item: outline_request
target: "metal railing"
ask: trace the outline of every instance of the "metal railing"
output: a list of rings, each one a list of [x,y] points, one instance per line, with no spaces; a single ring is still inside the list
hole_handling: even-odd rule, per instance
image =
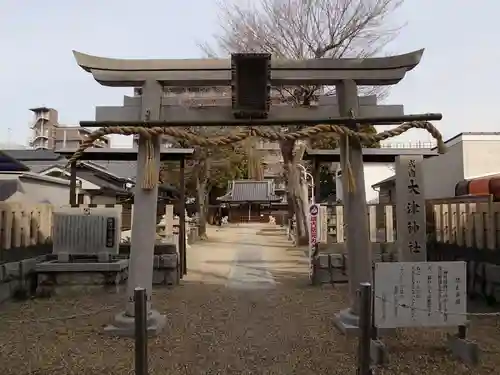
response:
[[[428,149],[433,148],[437,146],[436,142],[426,141],[427,142],[419,141],[413,141],[415,142],[409,141],[411,142],[385,142],[380,144],[380,148],[393,148],[400,149],[405,148]],[[280,150],[279,142],[260,141],[258,144],[258,149],[265,150]]]
[[[427,142],[417,141],[413,142],[409,141],[411,142],[395,142],[381,143],[380,146],[382,148],[395,148],[400,149],[405,148],[428,149],[432,148],[437,147],[437,146],[436,142]]]

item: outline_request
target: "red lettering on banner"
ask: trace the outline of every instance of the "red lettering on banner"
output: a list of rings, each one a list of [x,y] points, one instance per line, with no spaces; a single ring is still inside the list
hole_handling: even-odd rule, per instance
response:
[[[317,221],[315,216],[311,217],[311,242],[313,246],[316,245],[317,239]]]

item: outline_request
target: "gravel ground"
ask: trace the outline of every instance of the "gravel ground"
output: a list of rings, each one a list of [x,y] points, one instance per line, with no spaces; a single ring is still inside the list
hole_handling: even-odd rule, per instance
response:
[[[333,326],[332,317],[335,312],[346,306],[346,290],[344,286],[315,288],[307,286],[307,271],[299,252],[289,249],[280,237],[272,236],[250,236],[247,228],[225,229],[211,234],[211,240],[190,248],[190,275],[179,287],[172,289],[155,289],[153,303],[156,309],[167,314],[167,326],[160,336],[149,340],[150,374],[355,374],[356,342],[339,334]],[[97,294],[4,304],[0,310],[0,375],[17,374],[133,374],[133,341],[129,339],[112,338],[102,333],[102,328],[122,306],[124,297],[120,294],[98,293]],[[404,330],[386,341],[390,349],[390,366],[379,370],[377,374],[494,374],[500,365],[500,332],[498,319],[482,318],[472,320],[471,337],[479,342],[483,352],[481,365],[473,370],[452,359],[446,349],[443,330]],[[258,273],[264,268],[269,268],[276,284],[257,290],[228,288],[227,279],[232,277],[233,257],[237,241],[262,250],[262,259],[252,259],[250,267]],[[84,317],[63,320],[33,321],[28,320],[95,312],[103,309],[107,310]]]

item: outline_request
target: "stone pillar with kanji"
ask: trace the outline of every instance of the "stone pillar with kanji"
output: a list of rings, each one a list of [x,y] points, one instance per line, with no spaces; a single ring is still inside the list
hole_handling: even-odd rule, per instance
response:
[[[427,260],[426,241],[426,215],[425,198],[422,169],[423,157],[420,155],[412,156],[398,156],[395,163],[396,177],[396,240],[398,255],[398,261],[403,262],[419,262]]]

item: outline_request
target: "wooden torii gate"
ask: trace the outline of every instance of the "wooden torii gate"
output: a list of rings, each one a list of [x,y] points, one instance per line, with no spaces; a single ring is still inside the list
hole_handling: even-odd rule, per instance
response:
[[[142,97],[126,99],[123,107],[96,107],[96,121],[81,121],[81,127],[102,127],[90,136],[69,162],[75,161],[94,140],[105,134],[139,134],[137,181],[143,181],[143,187],[137,184],[135,196],[134,224],[131,241],[131,259],[127,292],[128,299],[125,311],[117,316],[113,332],[119,335],[133,335],[134,306],[133,297],[135,287],[143,287],[151,295],[157,189],[154,182],[159,173],[160,135],[165,134],[186,138],[201,145],[218,145],[241,140],[248,136],[261,136],[273,140],[306,138],[321,132],[337,132],[341,137],[341,165],[343,170],[349,170],[353,185],[358,187],[349,190],[345,196],[348,253],[360,272],[350,273],[352,307],[339,315],[340,325],[352,327],[357,325],[357,307],[355,292],[360,282],[371,282],[372,264],[367,219],[367,212],[361,147],[363,141],[374,141],[389,138],[412,128],[427,129],[442,144],[441,134],[428,121],[441,119],[441,114],[403,115],[403,106],[379,106],[358,97],[358,86],[382,86],[396,84],[420,62],[423,50],[406,54],[383,58],[345,59],[271,60],[271,55],[262,53],[233,54],[230,59],[148,60],[133,60],[102,58],[74,52],[78,65],[91,74],[101,85],[115,87],[141,87]],[[168,105],[163,89],[167,86],[183,87],[220,86],[232,86],[231,104],[226,106],[186,107]],[[270,88],[280,86],[314,86],[336,86],[337,102],[329,106],[270,106]],[[185,126],[241,126],[251,129],[219,139],[207,140],[188,133],[178,128]],[[385,132],[370,138],[358,132],[360,124],[399,124],[407,122],[396,130]],[[258,128],[263,125],[311,125],[322,124],[294,133],[281,133]],[[148,300],[148,330],[153,333],[159,331],[165,322],[165,317],[152,309]]]

